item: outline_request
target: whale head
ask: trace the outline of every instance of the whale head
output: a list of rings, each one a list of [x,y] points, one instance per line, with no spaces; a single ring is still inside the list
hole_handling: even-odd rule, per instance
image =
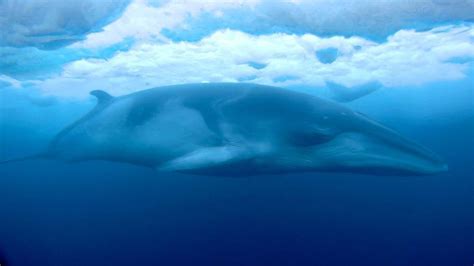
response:
[[[359,113],[345,109],[327,113],[319,118],[313,125],[310,130],[304,130],[302,136],[297,136],[297,142],[293,141],[293,145],[298,146],[298,155],[293,157],[292,162],[288,163],[288,157],[284,157],[288,164],[299,165],[303,168],[307,167],[311,171],[322,171],[345,172],[380,175],[429,175],[447,171],[448,166],[440,157],[418,144],[403,137],[396,132],[370,119]]]

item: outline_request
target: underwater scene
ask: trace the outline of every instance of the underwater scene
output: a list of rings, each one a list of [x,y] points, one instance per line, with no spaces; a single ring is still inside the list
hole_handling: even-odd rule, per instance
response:
[[[474,0],[285,0],[0,0],[0,266],[210,265],[417,266],[470,266],[474,264]]]

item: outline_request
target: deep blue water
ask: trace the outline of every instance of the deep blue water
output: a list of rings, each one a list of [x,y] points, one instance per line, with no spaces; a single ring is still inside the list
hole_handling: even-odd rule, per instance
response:
[[[407,92],[382,92],[354,103],[352,107],[392,127],[436,152],[446,160],[450,168],[449,172],[433,176],[411,177],[391,177],[320,173],[265,176],[242,178],[223,178],[156,173],[150,169],[125,164],[105,162],[64,163],[55,161],[38,160],[0,165],[0,257],[5,265],[233,265],[375,265],[458,266],[474,264],[474,117],[471,88],[450,91],[440,88],[427,92],[419,91],[415,98],[409,98]],[[65,103],[56,107],[42,108],[37,107],[21,108],[13,102],[2,110],[0,129],[1,135],[2,157],[7,158],[39,150],[55,132],[90,108],[90,104],[74,105]]]
[[[222,266],[280,266],[474,266],[474,0],[224,0],[0,0],[0,266],[152,266]],[[156,172],[149,168],[105,161],[67,162],[41,159],[3,163],[8,160],[40,153],[57,133],[93,108],[97,100],[88,94],[97,89],[118,96],[158,86],[207,82],[245,82],[282,87],[337,101],[396,131],[438,155],[449,165],[449,172],[427,176],[383,176],[346,173],[313,173],[239,177],[212,177]],[[324,143],[327,152],[333,146],[326,142],[334,131],[324,125],[318,126],[319,138],[311,138],[314,129],[303,127],[306,108],[278,109],[276,104],[288,107],[296,102],[279,100],[270,106],[260,95],[252,104],[244,105],[246,122],[258,121],[258,112],[280,115],[291,122],[273,129],[289,133],[294,144],[303,146]],[[425,170],[444,166],[438,159],[419,148],[412,149],[381,130],[372,145],[358,146],[374,152],[378,144],[389,142],[401,152],[412,151]],[[136,104],[126,118],[127,122],[143,122],[162,109],[148,106],[153,98],[146,98],[146,106]],[[350,115],[341,111],[341,119],[322,118],[344,130],[351,127]],[[366,136],[351,133],[337,139],[341,144],[349,134],[354,148]],[[212,115],[204,121],[212,131],[219,132]],[[165,118],[192,121],[186,112],[176,111],[178,118]],[[209,116],[213,109],[193,100],[191,105],[202,107]],[[172,136],[180,134],[167,126],[162,135]],[[218,99],[213,108],[229,101]],[[278,157],[291,162],[291,155]],[[161,108],[170,113],[175,112],[173,108]]]

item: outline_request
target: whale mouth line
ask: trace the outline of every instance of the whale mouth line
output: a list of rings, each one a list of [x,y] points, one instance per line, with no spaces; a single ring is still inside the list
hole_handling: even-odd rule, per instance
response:
[[[394,175],[398,174],[419,175],[429,175],[447,171],[449,166],[435,154],[418,145],[407,140],[398,135],[390,135],[382,137],[377,135],[357,132],[347,132],[340,134],[330,141],[318,148],[317,157],[324,156],[330,170],[345,170],[353,172],[360,172],[381,175]]]

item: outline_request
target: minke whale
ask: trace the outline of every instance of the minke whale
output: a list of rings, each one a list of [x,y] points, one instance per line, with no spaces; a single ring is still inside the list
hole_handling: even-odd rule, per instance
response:
[[[124,162],[151,167],[159,171],[170,171],[201,175],[222,176],[242,176],[299,172],[346,172],[379,175],[427,175],[447,170],[447,166],[436,154],[405,138],[394,131],[370,119],[339,104],[303,93],[276,87],[244,83],[203,83],[158,87],[118,97],[114,97],[101,90],[96,90],[89,93],[97,98],[98,102],[94,109],[56,135],[45,152],[38,155],[22,158],[46,158],[70,161],[101,160]]]

